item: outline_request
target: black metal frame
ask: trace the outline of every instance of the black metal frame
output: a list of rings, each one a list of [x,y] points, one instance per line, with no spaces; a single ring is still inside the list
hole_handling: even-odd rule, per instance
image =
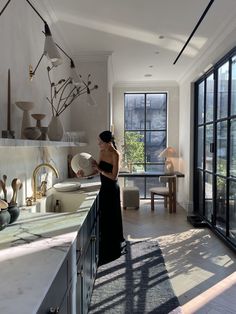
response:
[[[205,173],[208,172],[205,168],[205,145],[206,137],[204,131],[204,166],[202,170],[198,169],[197,162],[198,129],[201,124],[198,124],[198,87],[203,81],[206,87],[206,80],[213,72],[215,81],[214,88],[214,108],[212,125],[213,123],[213,141],[214,145],[213,162],[213,168],[212,172],[213,178],[213,216],[210,222],[208,221],[209,225],[216,234],[232,249],[236,251],[236,244],[230,239],[229,234],[230,221],[229,212],[229,193],[230,181],[236,181],[235,177],[230,176],[230,141],[231,127],[230,123],[232,118],[236,118],[236,115],[231,115],[231,97],[232,67],[232,57],[236,55],[236,47],[231,50],[222,58],[197,81],[195,83],[194,108],[194,156],[193,191],[194,213],[202,218],[206,219],[205,214],[205,203],[204,201],[203,216],[199,208],[199,197],[198,174],[199,171],[203,171],[203,185],[205,182]],[[217,119],[218,75],[218,70],[225,62],[229,62],[228,96],[228,106],[227,108],[228,112],[226,117]],[[226,176],[222,176],[216,172],[217,158],[216,154],[217,150],[217,124],[222,121],[227,121],[227,148],[226,155],[227,153]],[[225,230],[225,235],[216,225],[216,220],[217,216],[216,207],[216,194],[217,192],[216,181],[218,177],[223,177],[226,181],[226,211],[225,215],[226,219]],[[205,130],[207,124],[206,119],[206,88],[204,90],[204,118],[203,125]]]
[[[146,91],[148,92],[128,92],[124,93],[124,106],[125,104],[125,96],[129,94],[129,95],[133,94],[134,95],[144,95],[144,117],[145,121],[144,128],[143,130],[139,129],[140,130],[134,129],[136,130],[126,130],[130,132],[134,131],[133,132],[137,131],[137,132],[141,131],[144,132],[145,136],[144,137],[144,153],[146,158],[146,155],[146,132],[151,131],[165,131],[166,133],[166,140],[167,138],[167,115],[168,97],[168,93],[166,92],[150,92]],[[151,95],[152,94],[164,94],[166,97],[166,128],[162,130],[157,130],[153,129],[147,130],[146,127],[146,99],[147,95]],[[149,165],[164,165],[164,161],[163,163],[151,162],[146,162],[146,159],[145,157],[144,169],[146,172],[146,166]],[[146,177],[144,177],[144,200],[147,196],[147,190],[146,192],[147,182]],[[125,120],[125,109],[124,111],[124,122]],[[126,131],[124,126],[124,136]]]

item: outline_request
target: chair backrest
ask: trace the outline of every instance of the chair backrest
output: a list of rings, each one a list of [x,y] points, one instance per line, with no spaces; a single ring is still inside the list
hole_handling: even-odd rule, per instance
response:
[[[160,176],[159,178],[159,181],[162,183],[164,183],[168,185],[169,191],[170,194],[175,193],[176,193],[176,175],[169,175],[164,176]]]

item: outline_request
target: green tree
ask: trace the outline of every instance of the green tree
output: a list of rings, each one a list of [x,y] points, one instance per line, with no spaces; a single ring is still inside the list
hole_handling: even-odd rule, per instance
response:
[[[134,164],[139,163],[143,163],[144,161],[144,150],[143,135],[137,132],[131,131],[133,132],[125,132],[124,144],[123,149],[124,159],[126,163],[134,165]]]

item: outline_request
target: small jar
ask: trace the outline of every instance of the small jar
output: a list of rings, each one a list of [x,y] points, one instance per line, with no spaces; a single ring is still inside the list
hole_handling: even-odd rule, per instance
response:
[[[4,229],[10,222],[11,217],[9,212],[8,211],[7,207],[6,209],[1,209],[0,212],[0,231]]]

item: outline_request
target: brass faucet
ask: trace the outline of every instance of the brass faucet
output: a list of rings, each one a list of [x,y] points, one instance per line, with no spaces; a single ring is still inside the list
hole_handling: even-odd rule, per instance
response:
[[[40,164],[35,168],[33,172],[32,179],[33,187],[32,185],[33,193],[33,201],[36,201],[37,197],[37,184],[36,180],[37,178],[37,174],[40,168],[45,167],[47,167],[51,169],[54,173],[57,178],[59,177],[59,175],[58,171],[55,167],[50,164],[46,163],[41,163],[43,164]]]

